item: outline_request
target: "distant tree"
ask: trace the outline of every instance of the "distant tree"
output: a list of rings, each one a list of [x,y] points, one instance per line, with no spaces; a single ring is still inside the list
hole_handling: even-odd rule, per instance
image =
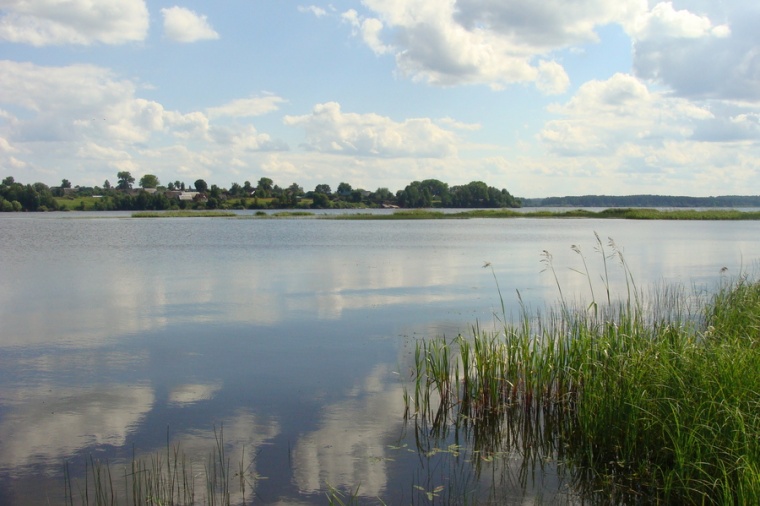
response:
[[[167,190],[172,191],[175,189],[174,183],[173,182],[169,182],[167,186]]]
[[[123,190],[131,189],[135,179],[129,171],[121,171],[117,173],[118,182],[117,187],[118,189]]]
[[[257,197],[269,197],[272,195],[273,185],[273,180],[269,178],[263,177],[258,181],[256,192]]]
[[[199,179],[194,182],[194,186],[197,191],[203,193],[204,193],[208,190],[208,186],[204,179]]]
[[[140,180],[140,186],[143,188],[156,188],[159,184],[159,180],[156,175],[149,174],[145,174]]]
[[[16,182],[15,181],[14,177],[10,176],[4,178],[2,184],[4,186],[10,186],[14,184]]]
[[[395,200],[394,195],[390,192],[388,188],[379,188],[372,194],[371,199],[372,201],[378,204]]]
[[[215,199],[213,200],[217,200],[220,198],[221,194],[221,190],[217,185],[213,184],[212,184],[209,190],[209,197]]]
[[[243,187],[243,192],[247,195],[245,196],[250,196],[252,192],[253,194],[254,189],[251,184],[250,181],[245,181]]]
[[[329,196],[327,194],[319,192],[314,192],[312,199],[311,207],[320,209],[323,208],[329,208],[331,205]]]
[[[350,195],[352,191],[352,187],[349,183],[342,182],[338,185],[337,192],[340,196],[348,196]]]
[[[235,197],[241,196],[243,193],[243,189],[238,183],[234,182],[233,182],[230,187],[228,192],[230,196]]]
[[[324,194],[328,196],[332,194],[331,189],[329,185],[327,184],[317,184],[314,191],[316,193],[320,193]]]
[[[301,196],[305,193],[304,192],[303,188],[296,183],[294,182],[285,190],[296,196]]]
[[[62,179],[61,186],[61,188],[70,188],[72,187],[72,183],[67,179]]]
[[[107,190],[111,189],[111,182],[110,184],[109,180],[105,180],[103,186],[103,188]]]

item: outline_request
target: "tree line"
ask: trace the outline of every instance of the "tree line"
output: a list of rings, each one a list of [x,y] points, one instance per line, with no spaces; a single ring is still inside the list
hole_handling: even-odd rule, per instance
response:
[[[223,208],[232,209],[297,208],[301,207],[316,209],[362,207],[380,207],[427,208],[431,207],[486,208],[520,207],[521,203],[506,190],[492,187],[481,181],[473,181],[467,184],[450,186],[444,182],[434,179],[413,182],[393,194],[387,187],[369,191],[341,182],[334,191],[329,184],[317,184],[314,190],[306,191],[297,182],[282,188],[270,178],[261,177],[255,186],[249,180],[241,184],[234,182],[227,188],[207,184],[205,180],[199,178],[190,185],[178,180],[162,185],[157,176],[148,173],[140,178],[139,186],[135,187],[135,179],[129,171],[119,171],[114,185],[107,179],[102,186],[88,187],[80,186],[72,187],[72,182],[64,178],[59,187],[50,187],[42,183],[24,184],[15,181],[14,177],[6,177],[0,185],[0,211],[52,211],[69,207],[62,204],[62,199],[80,199],[77,209],[119,210],[209,209]]]

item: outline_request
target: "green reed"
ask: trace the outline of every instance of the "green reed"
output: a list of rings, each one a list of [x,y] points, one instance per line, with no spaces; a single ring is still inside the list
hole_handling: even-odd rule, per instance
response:
[[[179,445],[169,446],[168,441],[165,453],[158,452],[143,458],[134,457],[123,469],[123,487],[112,476],[113,464],[96,460],[91,457],[85,461],[83,483],[72,479],[68,463],[64,467],[65,503],[72,506],[76,503],[83,506],[142,505],[158,506],[183,505],[229,506],[231,502],[231,484],[233,476],[225,449],[223,430],[214,428],[215,443],[203,466],[196,465],[181,451]],[[239,493],[245,505],[246,476],[246,467],[242,455],[235,474],[238,478]],[[200,484],[204,489],[200,494],[196,490]]]
[[[576,490],[590,497],[613,498],[618,502],[661,501],[671,503],[758,503],[760,492],[760,284],[742,279],[721,285],[716,294],[688,293],[680,287],[660,287],[646,297],[636,285],[624,258],[611,240],[607,249],[598,241],[600,254],[618,260],[626,276],[626,298],[618,302],[593,300],[589,307],[571,308],[561,296],[559,308],[531,315],[524,310],[519,322],[490,332],[474,327],[470,335],[447,341],[439,337],[419,343],[413,376],[418,384],[409,414],[436,433],[444,432],[436,425],[443,423],[468,430],[476,451],[497,453],[507,447],[530,459],[556,459],[574,473]],[[546,270],[554,272],[547,252]],[[609,294],[608,272],[603,277]]]

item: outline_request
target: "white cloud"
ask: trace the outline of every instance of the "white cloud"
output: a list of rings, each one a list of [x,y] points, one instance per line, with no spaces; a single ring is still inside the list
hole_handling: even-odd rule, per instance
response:
[[[143,40],[147,37],[149,22],[149,14],[144,0],[115,0],[95,2],[91,0],[69,0],[64,2],[57,0],[4,0],[0,5],[0,40],[37,46],[70,44],[87,45],[95,43],[116,44]]]
[[[563,119],[549,121],[541,133],[541,138],[552,151],[565,154],[611,154],[629,143],[640,145],[661,145],[663,139],[685,140],[690,138],[698,121],[712,118],[712,113],[704,107],[699,107],[685,100],[650,92],[644,84],[631,75],[617,74],[605,81],[589,81],[580,88],[575,96],[563,106],[552,106],[549,111],[562,115]]]
[[[710,34],[714,29],[711,20],[706,16],[693,13],[687,10],[675,10],[671,1],[657,4],[651,11],[643,14],[634,20],[630,32],[636,39],[641,40],[654,37],[659,38],[667,37],[686,38],[699,38]]]
[[[334,102],[316,105],[311,114],[300,116],[287,116],[283,119],[286,125],[304,128],[307,138],[306,145],[310,150],[354,155],[388,157],[418,156],[425,157],[442,157],[451,156],[456,153],[456,138],[454,134],[437,126],[428,118],[410,119],[400,123],[376,114],[343,113],[339,104]]]
[[[114,75],[110,70],[92,65],[77,65],[54,67],[0,60],[0,166],[23,167],[31,180],[49,180],[51,171],[66,171],[66,177],[73,178],[80,172],[78,184],[99,185],[107,178],[113,179],[114,169],[157,174],[161,180],[173,179],[183,170],[198,177],[207,177],[220,167],[239,167],[242,161],[249,166],[255,166],[257,153],[286,150],[287,145],[247,123],[248,118],[276,109],[284,99],[270,94],[235,100],[207,111],[182,112],[165,109],[161,103],[137,96],[141,89],[133,82]],[[226,120],[231,117],[235,118],[232,125]]]
[[[402,74],[416,80],[438,85],[485,84],[497,89],[513,83],[536,83],[538,89],[547,94],[563,93],[569,85],[568,76],[559,63],[551,60],[551,52],[574,45],[597,40],[596,27],[620,21],[645,8],[636,0],[609,2],[605,0],[583,0],[570,3],[562,0],[549,0],[542,2],[527,0],[365,0],[364,4],[373,14],[364,16],[351,9],[342,16],[351,24],[356,34],[377,54],[392,53]]]
[[[634,40],[634,71],[637,76],[664,85],[678,95],[698,99],[705,98],[739,100],[760,100],[760,50],[757,43],[757,27],[760,23],[760,3],[740,0],[727,0],[723,2],[665,2],[655,5],[651,11],[639,17],[627,28]]]
[[[279,96],[269,94],[261,97],[253,97],[235,100],[221,106],[207,109],[209,117],[213,118],[222,117],[250,117],[263,115],[278,110],[280,104],[287,101]]]
[[[211,40],[218,39],[219,35],[211,26],[208,21],[206,16],[198,14],[191,10],[182,7],[174,6],[174,7],[160,9],[164,19],[164,31],[167,38],[176,42],[188,43],[203,40]]]
[[[299,6],[298,8],[299,12],[306,13],[310,13],[317,17],[317,18],[325,16],[327,14],[326,10],[317,6],[312,5],[308,6]]]
[[[704,195],[706,190],[712,193],[744,193],[758,173],[756,169],[748,170],[747,160],[760,157],[760,105],[722,103],[714,101],[695,102],[666,93],[650,91],[642,81],[630,75],[617,74],[605,81],[590,81],[582,86],[574,97],[564,104],[552,106],[549,111],[562,117],[547,122],[539,137],[548,151],[547,156],[531,163],[535,166],[544,165],[542,176],[549,176],[558,185],[583,186],[585,193],[627,194],[645,192],[650,193],[675,192],[681,194]],[[567,194],[559,189],[556,194]]]

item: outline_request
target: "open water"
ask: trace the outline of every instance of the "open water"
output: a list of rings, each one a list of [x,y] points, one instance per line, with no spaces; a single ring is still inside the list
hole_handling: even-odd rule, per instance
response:
[[[760,253],[760,222],[644,222],[584,219],[491,219],[412,221],[343,221],[308,219],[130,218],[128,213],[0,214],[0,504],[64,504],[63,466],[67,463],[75,487],[84,485],[85,462],[107,461],[114,471],[134,456],[152,456],[177,442],[201,473],[220,429],[234,470],[242,461],[248,481],[245,500],[260,504],[326,503],[326,490],[355,491],[364,503],[425,504],[455,486],[445,503],[470,501],[573,502],[573,487],[554,465],[530,475],[517,454],[473,467],[473,454],[462,458],[445,443],[467,446],[467,441],[420,442],[420,433],[403,420],[405,392],[416,339],[467,333],[474,324],[487,329],[521,313],[517,292],[529,309],[552,305],[559,299],[558,281],[565,299],[588,303],[591,296],[581,257],[570,248],[576,244],[587,260],[597,300],[603,292],[604,254],[621,251],[638,286],[674,283],[709,291],[724,278],[754,272]],[[618,257],[606,260],[613,293],[623,293],[626,285]],[[244,498],[235,491],[233,503]]]

